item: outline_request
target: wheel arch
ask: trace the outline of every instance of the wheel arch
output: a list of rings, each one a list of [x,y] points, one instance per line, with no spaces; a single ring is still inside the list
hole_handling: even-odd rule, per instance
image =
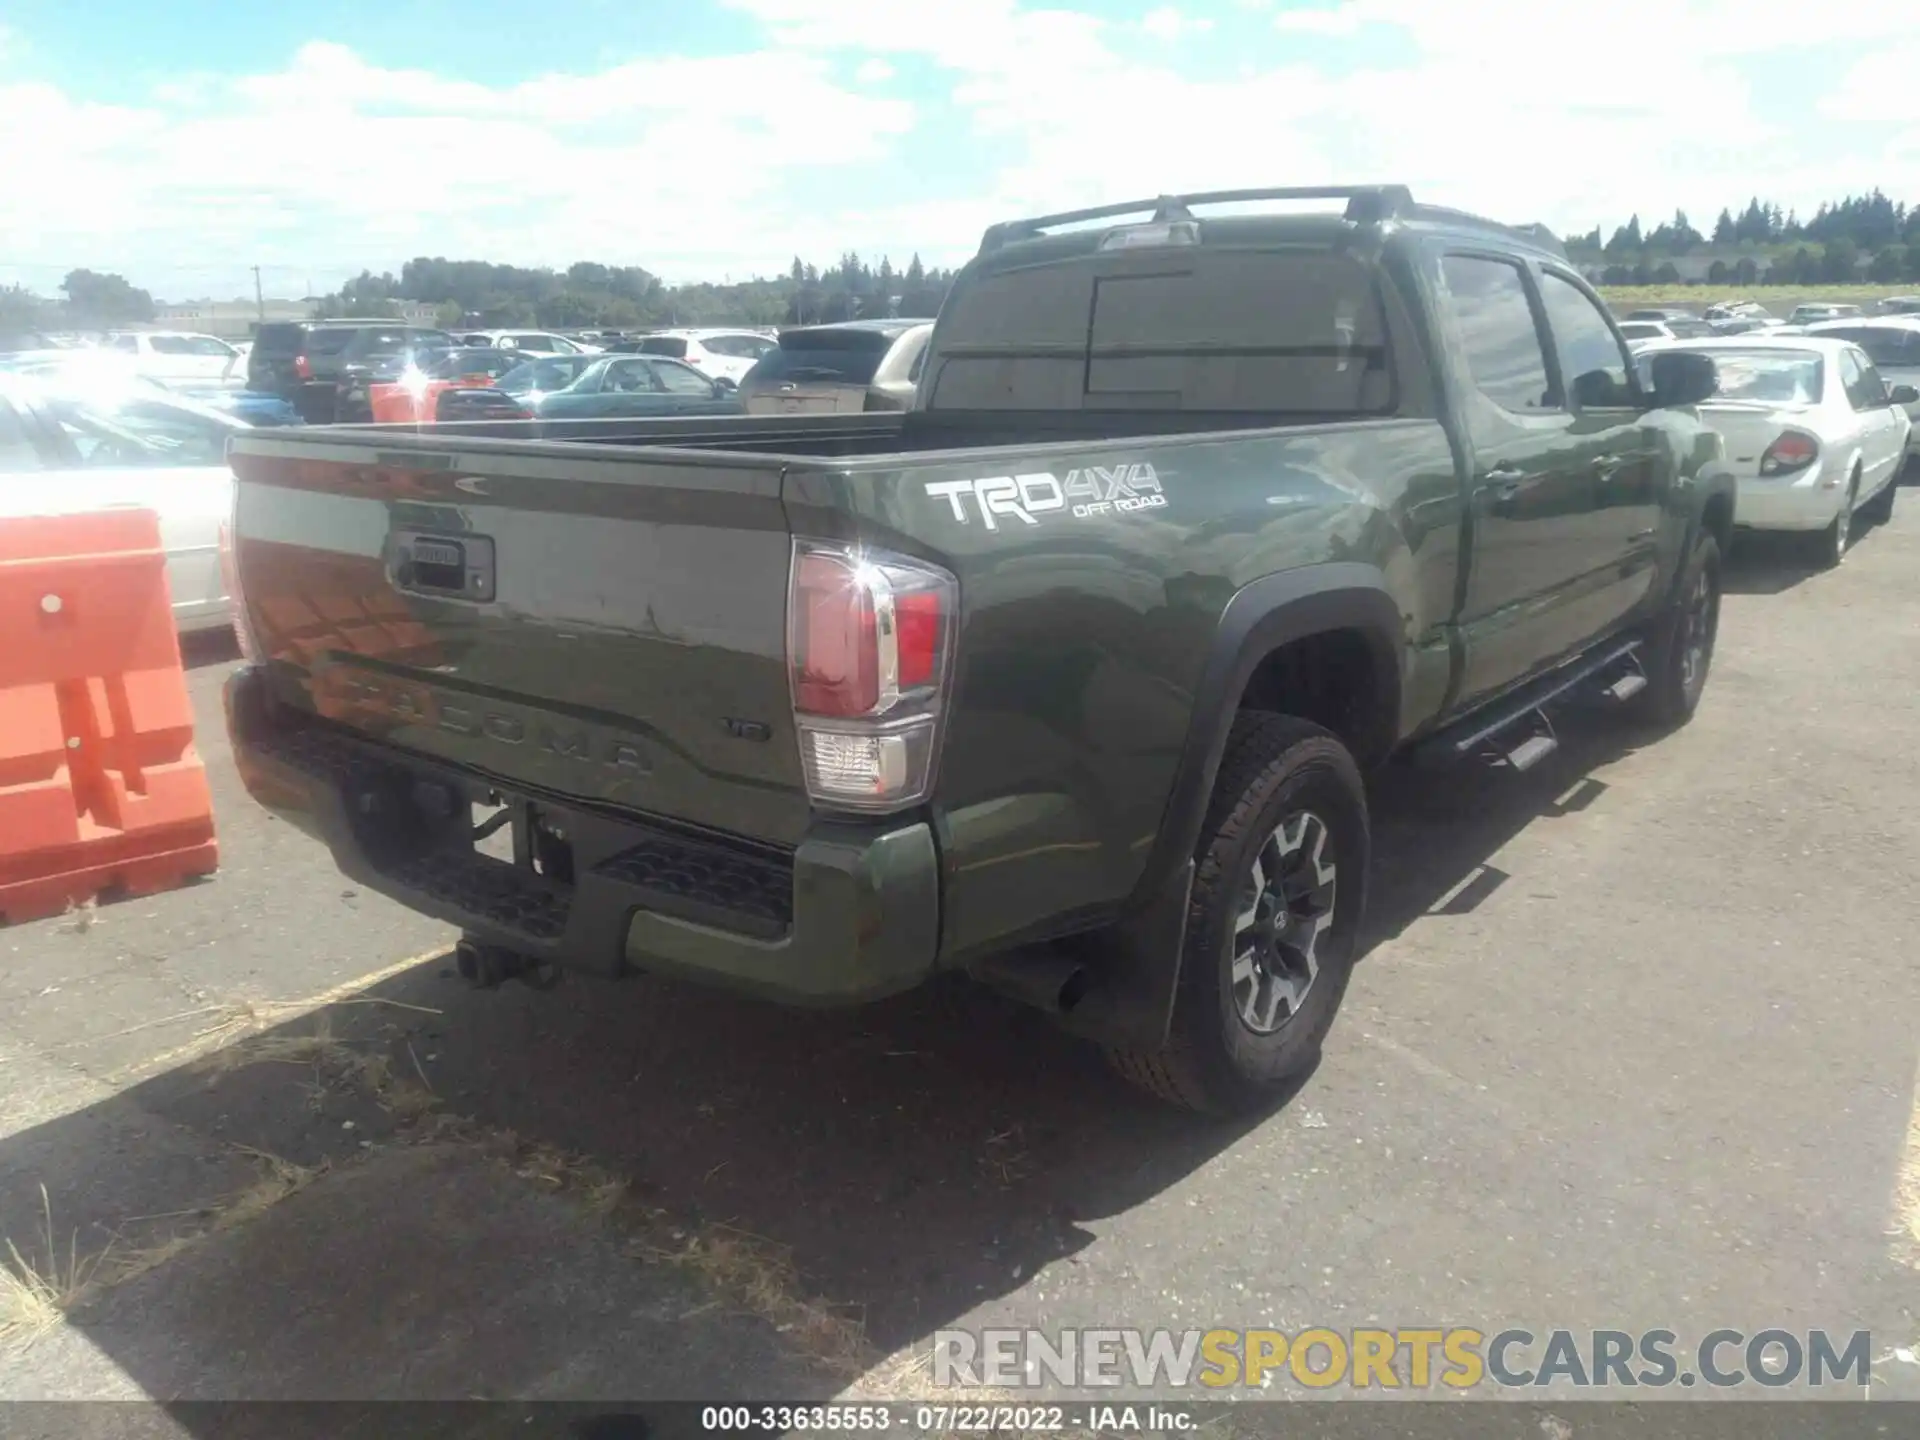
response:
[[[1356,562],[1335,562],[1267,575],[1240,588],[1223,609],[1193,700],[1186,738],[1156,840],[1135,896],[1153,896],[1173,871],[1193,853],[1236,713],[1249,701],[1317,722],[1340,737],[1364,768],[1387,759],[1399,742],[1406,623],[1380,569]],[[1344,715],[1328,708],[1328,691],[1289,687],[1304,674],[1311,679],[1331,679],[1362,691]],[[1317,662],[1338,667],[1331,675],[1311,669]]]

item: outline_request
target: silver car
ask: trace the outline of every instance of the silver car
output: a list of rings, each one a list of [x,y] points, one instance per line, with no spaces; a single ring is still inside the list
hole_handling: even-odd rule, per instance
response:
[[[749,414],[839,413],[865,411],[901,411],[911,408],[932,323],[924,320],[874,320],[820,325],[787,330],[740,382],[740,396]]]

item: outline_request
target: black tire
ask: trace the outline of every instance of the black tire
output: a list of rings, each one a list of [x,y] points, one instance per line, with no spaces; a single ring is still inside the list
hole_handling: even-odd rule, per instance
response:
[[[1168,1043],[1157,1050],[1109,1049],[1110,1060],[1122,1075],[1168,1101],[1207,1114],[1233,1114],[1266,1109],[1314,1067],[1347,986],[1365,905],[1371,839],[1364,784],[1351,754],[1332,733],[1301,719],[1264,712],[1243,712],[1235,721],[1199,841],[1180,972]],[[1235,923],[1245,912],[1263,915],[1252,928],[1276,969],[1294,968],[1290,980],[1260,969],[1235,986]],[[1280,884],[1256,894],[1253,863],[1264,855]],[[1263,1033],[1242,1011],[1250,1006],[1277,1023]],[[1279,1000],[1261,1001],[1296,985],[1298,995],[1281,1016]],[[1277,937],[1290,931],[1306,944],[1282,944]],[[1282,895],[1297,882],[1313,894]]]
[[[1880,492],[1859,511],[1859,516],[1876,525],[1888,523],[1892,519],[1899,486],[1897,476],[1889,479]]]
[[[1841,509],[1830,526],[1818,535],[1818,558],[1821,568],[1832,569],[1842,565],[1852,538],[1854,505],[1857,497],[1860,476],[1857,471],[1850,479],[1846,496]]]
[[[1649,654],[1646,672],[1649,684],[1632,699],[1639,719],[1664,727],[1678,727],[1691,719],[1703,694],[1716,642],[1722,590],[1722,563],[1718,541],[1711,533],[1699,536],[1676,590],[1676,600],[1661,621]]]

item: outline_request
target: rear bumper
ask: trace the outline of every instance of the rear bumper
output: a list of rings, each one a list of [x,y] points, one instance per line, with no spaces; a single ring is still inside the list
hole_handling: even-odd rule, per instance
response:
[[[1807,531],[1824,529],[1833,522],[1844,502],[1845,492],[1843,487],[1822,488],[1815,479],[1792,484],[1774,481],[1741,480],[1735,507],[1736,524],[1743,528]]]
[[[566,836],[565,863],[539,875],[528,862],[527,827],[517,818],[514,863],[481,854],[471,842],[471,806],[494,789],[486,780],[320,725],[289,726],[273,709],[257,666],[238,669],[225,687],[227,722],[240,775],[256,801],[326,844],[341,871],[368,888],[484,940],[569,968],[614,975],[633,970],[659,971],[801,1004],[850,1004],[898,992],[928,979],[935,966],[939,931],[939,866],[931,830],[921,821],[882,827],[823,825],[789,851],[513,793],[500,795],[516,812]]]

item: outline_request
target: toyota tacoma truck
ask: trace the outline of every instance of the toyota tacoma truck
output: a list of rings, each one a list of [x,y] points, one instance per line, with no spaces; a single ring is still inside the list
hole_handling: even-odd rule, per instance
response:
[[[1171,1100],[1214,1113],[1260,1107],[1314,1062],[1355,963],[1370,868],[1366,773],[1388,760],[1491,756],[1524,770],[1554,746],[1547,708],[1578,695],[1668,727],[1690,718],[1708,674],[1736,493],[1717,440],[1690,412],[1717,383],[1710,359],[1663,356],[1644,383],[1606,310],[1550,234],[1415,202],[1403,186],[1182,195],[994,225],[954,285],[931,336],[913,409],[891,414],[518,422],[261,432],[234,440],[233,551],[247,660],[226,691],[231,738],[249,791],[323,842],[355,881],[462,929],[458,967],[471,980],[659,972],[798,1003],[848,1005],[960,971],[1039,1006],[1108,1048],[1122,1072]]]

